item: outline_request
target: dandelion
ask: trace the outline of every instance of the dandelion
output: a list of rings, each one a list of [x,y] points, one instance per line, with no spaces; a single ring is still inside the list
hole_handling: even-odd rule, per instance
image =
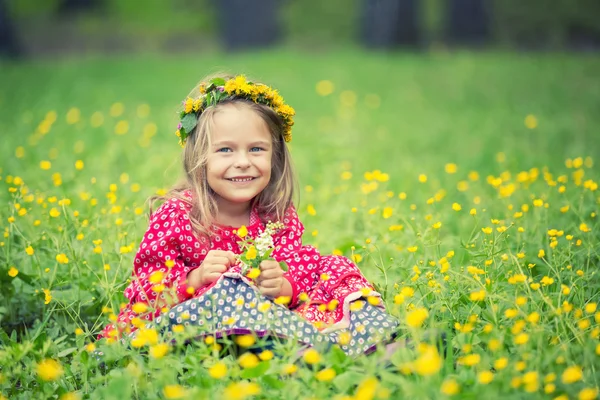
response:
[[[287,375],[291,375],[298,371],[298,367],[294,364],[285,364],[282,369],[282,373]]]
[[[44,303],[46,305],[50,303],[52,299],[52,297],[51,293],[49,289],[42,289],[44,293],[45,296]]]
[[[152,358],[159,359],[163,357],[167,354],[169,350],[169,346],[165,343],[161,343],[150,347],[149,353]]]
[[[178,385],[168,385],[163,388],[163,395],[164,395],[166,399],[180,399],[185,397],[186,395],[186,391],[182,386]]]
[[[428,346],[425,350],[415,361],[413,365],[416,373],[422,376],[429,376],[437,373],[441,369],[442,365],[442,360],[435,346]]]
[[[577,382],[581,380],[583,376],[583,373],[581,367],[577,366],[571,366],[566,369],[563,373],[561,377],[562,382],[566,384],[571,384]]]
[[[543,286],[548,286],[553,284],[554,283],[554,279],[547,276],[544,276],[540,281]]]
[[[246,352],[239,357],[238,360],[239,365],[244,369],[256,367],[259,363],[260,362],[258,358],[255,354],[248,352]]]
[[[470,366],[474,366],[480,363],[481,358],[479,354],[474,353],[465,356],[458,359],[458,363],[463,365]]]
[[[596,311],[597,307],[597,303],[587,303],[585,307],[585,312],[589,314],[593,314]]]
[[[515,344],[519,345],[523,345],[527,343],[529,339],[529,335],[525,333],[521,333],[516,336],[515,336],[514,340]]]
[[[462,208],[460,204],[455,202],[455,203],[452,204],[452,209],[455,211],[461,211]]]
[[[321,357],[320,353],[316,350],[312,348],[307,350],[303,353],[303,358],[306,363],[312,365],[317,363],[321,361]]]
[[[494,368],[499,371],[500,370],[505,369],[508,364],[508,359],[505,357],[504,357],[497,359],[494,363]]]
[[[449,174],[453,174],[456,173],[458,168],[456,164],[454,163],[447,163],[445,166],[445,172]]]
[[[255,344],[256,341],[253,335],[247,334],[246,335],[242,335],[236,336],[235,341],[236,344],[242,347],[246,348],[251,346]]]
[[[581,223],[579,227],[580,231],[584,232],[585,233],[590,232],[591,230],[587,225],[586,223]]]
[[[385,207],[382,212],[382,216],[385,220],[386,219],[390,218],[393,214],[393,208],[389,207]]]
[[[64,371],[60,363],[52,359],[46,359],[38,363],[36,368],[38,376],[45,381],[55,381],[59,379],[63,375]]]
[[[478,374],[478,379],[479,383],[484,384],[484,385],[488,384],[493,380],[494,376],[494,374],[490,371],[483,371]]]
[[[362,380],[356,390],[354,395],[354,399],[361,400],[369,400],[374,398],[376,393],[377,388],[379,384],[379,380],[374,377],[367,377],[366,379]]]
[[[331,368],[327,368],[320,371],[316,374],[316,379],[319,381],[324,382],[328,382],[334,379],[336,375],[336,371]]]
[[[485,290],[481,290],[479,291],[471,292],[470,295],[470,300],[473,301],[483,301],[485,298]]]
[[[597,388],[584,388],[579,392],[578,397],[579,400],[593,400],[597,398],[599,392]]]
[[[208,371],[210,376],[214,379],[221,379],[227,375],[227,367],[224,362],[219,362],[210,367]]]
[[[535,312],[532,312],[527,318],[528,322],[529,322],[532,324],[536,324],[539,322],[540,318],[540,317],[539,313]]]
[[[162,271],[158,270],[151,273],[148,279],[150,283],[157,284],[158,284],[163,281],[164,275]]]
[[[257,250],[255,246],[250,246],[248,250],[247,251],[245,256],[247,260],[252,260],[256,258],[258,254]]]
[[[428,316],[428,311],[424,308],[418,308],[409,312],[406,317],[406,322],[410,327],[414,328],[418,328],[422,326]]]
[[[253,279],[253,280],[259,277],[261,273],[261,270],[258,268],[251,268],[246,275],[249,279]]]
[[[446,379],[442,384],[440,389],[441,393],[450,396],[454,395],[459,393],[460,389],[460,385],[453,379]]]
[[[236,233],[238,237],[243,238],[247,236],[248,232],[247,227],[244,225],[243,225],[238,229],[237,229]]]
[[[12,278],[16,277],[18,275],[19,271],[13,266],[9,268],[8,275]]]

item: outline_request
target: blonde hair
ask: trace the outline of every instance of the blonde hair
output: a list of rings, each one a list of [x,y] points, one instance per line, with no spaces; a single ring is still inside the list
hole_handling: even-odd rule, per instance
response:
[[[188,138],[183,149],[183,166],[185,178],[170,189],[168,193],[163,196],[153,196],[149,199],[151,215],[156,203],[172,198],[176,198],[191,205],[189,216],[193,231],[199,236],[212,236],[211,225],[216,221],[218,209],[214,191],[210,188],[207,178],[207,164],[211,143],[211,136],[214,129],[214,117],[221,107],[229,105],[241,105],[249,108],[257,113],[263,120],[270,131],[273,145],[271,178],[265,189],[254,198],[251,203],[251,208],[256,207],[262,221],[282,221],[285,212],[293,203],[294,197],[298,192],[296,179],[290,153],[284,141],[283,131],[284,125],[282,120],[275,111],[268,106],[232,96],[205,110],[201,113],[196,126]],[[199,85],[217,77],[221,77],[227,80],[233,77],[225,74],[218,74],[204,78],[190,93],[189,97],[196,98],[200,96]],[[191,191],[192,199],[186,196],[187,191]]]

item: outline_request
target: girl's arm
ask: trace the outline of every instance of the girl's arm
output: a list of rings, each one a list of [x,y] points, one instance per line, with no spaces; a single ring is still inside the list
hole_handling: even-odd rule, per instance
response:
[[[174,199],[166,202],[153,214],[147,231],[144,236],[134,260],[134,266],[130,284],[125,291],[125,296],[130,303],[121,310],[115,324],[119,332],[130,327],[131,323],[137,318],[147,321],[151,320],[160,313],[161,308],[171,304],[183,302],[193,296],[195,289],[187,285],[187,274],[193,269],[199,266],[207,251],[195,247],[197,240],[194,236],[184,203]],[[106,336],[116,327],[108,325],[101,336]]]

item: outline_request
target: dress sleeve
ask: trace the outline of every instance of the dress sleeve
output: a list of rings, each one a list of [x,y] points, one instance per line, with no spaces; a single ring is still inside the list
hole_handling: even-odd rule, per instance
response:
[[[184,262],[187,250],[191,250],[188,243],[192,240],[193,234],[184,206],[178,201],[167,201],[152,215],[149,225],[134,259],[134,266],[130,284],[125,290],[124,295],[130,301],[120,312],[114,325],[107,326],[101,335],[106,337],[115,335],[114,328],[119,332],[132,328],[132,321],[136,317],[141,320],[150,321],[160,313],[162,308],[173,303],[179,303],[193,297],[195,290],[187,285],[187,274],[198,265],[190,266]],[[143,306],[133,307],[137,303],[144,303],[147,307],[146,311]]]
[[[318,281],[318,266],[320,255],[316,249],[310,246],[302,246],[302,235],[304,231],[304,227],[300,220],[294,207],[292,205],[285,213],[283,222],[285,226],[274,238],[275,250],[272,256],[278,261],[285,261],[288,266],[288,271],[283,275],[290,283],[293,291],[291,301],[288,307],[292,308],[297,305],[299,296],[302,292],[306,293],[314,287]]]

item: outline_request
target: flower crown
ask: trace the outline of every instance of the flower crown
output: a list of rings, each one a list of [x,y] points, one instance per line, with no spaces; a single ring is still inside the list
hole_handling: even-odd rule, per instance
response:
[[[285,142],[290,142],[292,137],[291,130],[294,123],[293,118],[295,114],[295,110],[284,102],[284,101],[277,91],[266,85],[247,81],[244,75],[240,75],[231,79],[215,78],[206,83],[201,83],[199,88],[201,95],[195,99],[189,97],[182,102],[184,107],[180,114],[180,122],[175,133],[179,138],[180,145],[183,146],[189,136],[193,131],[197,124],[198,119],[204,110],[224,100],[235,98],[247,99],[259,104],[265,105],[273,109],[281,118],[284,124],[283,135]]]

